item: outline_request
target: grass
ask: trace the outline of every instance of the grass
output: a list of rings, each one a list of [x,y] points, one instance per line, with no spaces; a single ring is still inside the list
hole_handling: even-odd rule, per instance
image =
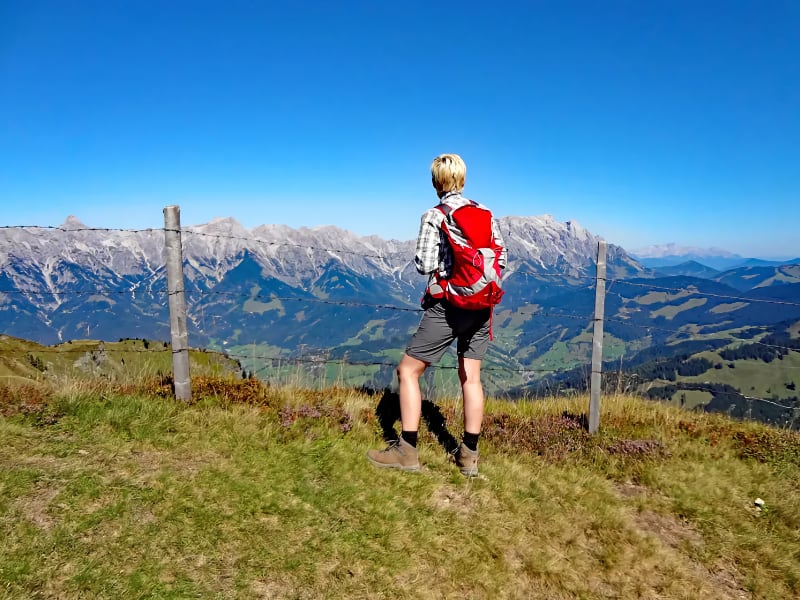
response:
[[[782,399],[796,397],[800,392],[790,389],[789,385],[800,386],[800,352],[790,352],[781,359],[776,359],[768,363],[761,360],[744,360],[726,361],[720,358],[718,353],[712,352],[697,353],[697,357],[705,358],[716,364],[721,364],[722,368],[718,369],[712,368],[697,376],[679,376],[679,381],[700,383],[704,382],[719,383],[725,383],[739,390],[744,394],[764,398]]]
[[[422,426],[420,448],[423,470],[418,474],[378,471],[365,460],[365,450],[382,445],[382,409],[393,399],[341,387],[319,390],[261,385],[257,380],[199,377],[194,380],[191,405],[173,401],[167,380],[149,379],[124,384],[80,381],[72,385],[0,385],[0,598],[795,598],[800,593],[800,435],[715,415],[695,414],[631,397],[604,397],[601,432],[591,437],[580,424],[588,399],[509,403],[489,400],[482,443],[481,479],[463,479],[437,440],[437,418],[429,418],[430,428]],[[427,407],[453,434],[460,434],[460,404],[449,397]],[[759,496],[767,502],[760,512],[752,502]]]
[[[54,383],[58,380],[74,381],[82,379],[102,379],[120,382],[141,379],[172,371],[172,357],[171,348],[166,342],[128,339],[117,342],[103,342],[91,340],[75,340],[52,346],[44,346],[37,343],[0,334],[0,381],[24,380]],[[238,373],[240,369],[237,362],[219,353],[194,350],[190,352],[190,364],[193,372],[211,373],[217,375],[228,375]]]
[[[668,320],[672,320],[675,316],[681,312],[702,306],[707,303],[707,298],[692,298],[679,305],[666,305],[659,309],[650,312],[651,319],[655,319],[660,316],[664,317]]]
[[[697,390],[679,390],[672,396],[671,401],[675,406],[681,406],[681,402],[683,402],[683,408],[690,410],[698,408],[701,408],[706,405],[713,399],[713,395],[709,392]]]

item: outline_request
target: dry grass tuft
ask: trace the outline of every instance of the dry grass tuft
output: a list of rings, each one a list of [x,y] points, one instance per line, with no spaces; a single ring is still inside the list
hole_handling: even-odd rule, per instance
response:
[[[771,429],[763,429],[752,431],[738,431],[733,434],[732,438],[740,456],[744,458],[751,458],[763,463],[779,464],[784,463],[800,466],[800,433],[791,430]]]
[[[668,457],[670,453],[663,443],[657,440],[651,439],[637,440],[621,439],[613,442],[606,446],[606,450],[611,454],[626,456],[645,456],[663,458]]]
[[[664,458],[670,455],[669,451],[661,441],[653,439],[629,439],[616,436],[612,438],[590,435],[587,430],[584,415],[579,416],[566,412],[560,415],[548,415],[528,417],[500,412],[495,412],[486,416],[483,436],[502,450],[512,452],[521,452],[536,455],[550,462],[562,462],[570,456],[579,458],[589,457],[598,452],[634,459],[641,458]]]
[[[486,440],[496,444],[498,448],[510,451],[515,449],[551,460],[561,459],[567,455],[583,450],[591,439],[580,419],[569,415],[547,415],[532,418],[504,413],[494,413],[486,416],[483,435]]]
[[[344,434],[349,432],[353,426],[353,417],[339,404],[330,405],[318,403],[313,405],[306,404],[302,404],[298,406],[284,406],[279,412],[279,417],[280,425],[285,428],[292,427],[296,422],[309,419],[322,419],[337,423],[339,431]]]
[[[27,382],[13,384],[5,383],[0,384],[0,415],[5,417],[19,414],[24,415],[40,415],[54,396],[54,391],[49,385]]]
[[[274,405],[277,394],[270,386],[255,378],[241,379],[230,377],[206,376],[193,376],[191,386],[192,402],[196,403],[208,400],[218,400],[222,405],[243,404],[266,407]],[[172,375],[164,375],[145,380],[139,387],[139,391],[147,395],[162,397],[174,397],[174,383]]]
[[[703,421],[699,419],[695,421],[679,421],[678,429],[692,438],[706,441],[709,445],[714,446],[724,443],[732,444],[739,457],[753,459],[759,462],[769,464],[789,464],[800,467],[800,432],[786,429],[767,428],[754,424],[744,422],[724,421],[720,419],[710,419]]]

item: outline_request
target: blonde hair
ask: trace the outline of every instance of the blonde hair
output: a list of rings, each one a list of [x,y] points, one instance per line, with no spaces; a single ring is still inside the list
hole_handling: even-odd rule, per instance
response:
[[[466,166],[462,158],[456,154],[443,154],[436,157],[431,164],[432,183],[440,197],[449,192],[462,192],[465,184],[466,174]]]

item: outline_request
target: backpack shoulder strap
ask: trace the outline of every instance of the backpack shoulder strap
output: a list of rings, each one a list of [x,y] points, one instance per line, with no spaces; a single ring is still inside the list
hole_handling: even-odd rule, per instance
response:
[[[447,217],[452,213],[453,209],[452,207],[444,203],[439,203],[435,208],[439,210],[441,212]]]
[[[455,210],[468,206],[477,206],[478,204],[475,200],[468,199],[469,204],[468,204],[454,208],[447,204],[443,202],[434,207],[445,215],[445,217],[449,217]]]

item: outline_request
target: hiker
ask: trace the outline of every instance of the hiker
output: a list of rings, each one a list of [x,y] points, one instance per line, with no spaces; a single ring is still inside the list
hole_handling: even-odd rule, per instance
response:
[[[416,244],[415,265],[419,273],[429,275],[429,283],[422,301],[424,311],[419,327],[409,343],[397,368],[402,429],[401,435],[384,450],[370,450],[367,455],[371,463],[378,467],[415,471],[419,469],[417,442],[422,403],[419,379],[429,365],[437,363],[453,342],[457,339],[458,370],[463,399],[464,429],[463,441],[453,453],[456,464],[464,476],[476,476],[478,472],[478,440],[483,420],[484,395],[480,377],[481,363],[490,342],[492,306],[503,293],[499,288],[499,272],[506,266],[507,254],[497,223],[487,208],[462,196],[466,175],[466,164],[457,154],[442,154],[434,159],[431,166],[432,182],[441,203],[423,214]],[[493,267],[497,273],[489,273],[496,281],[481,291],[484,295],[493,293],[495,297],[482,300],[488,307],[467,309],[472,299],[459,296],[463,287],[448,285],[449,278],[454,277],[460,247],[469,231],[482,217],[484,244],[493,248],[486,252],[488,272]],[[469,215],[469,219],[461,218],[459,228],[456,217],[461,214]],[[481,255],[475,262],[484,263]]]

